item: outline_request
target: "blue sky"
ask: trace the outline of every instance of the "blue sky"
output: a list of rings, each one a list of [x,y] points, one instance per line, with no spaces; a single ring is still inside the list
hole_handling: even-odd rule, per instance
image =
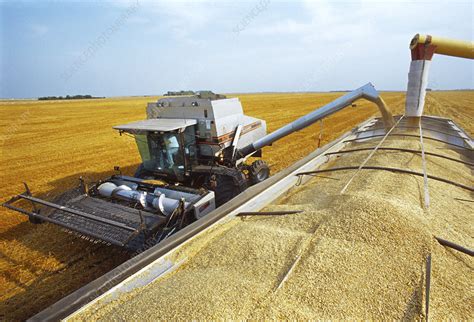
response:
[[[87,1],[0,1],[0,97],[22,98],[52,95],[89,94],[100,96],[158,95],[168,90],[193,89],[209,89],[219,92],[301,91],[321,91],[355,88],[371,80],[380,90],[405,90],[410,59],[408,44],[412,36],[417,32],[469,40],[473,39],[474,26],[472,1],[277,1],[269,0],[220,2],[173,2],[140,0],[109,2]],[[435,56],[430,75],[430,87],[439,89],[474,88],[474,65],[472,61],[449,57]]]

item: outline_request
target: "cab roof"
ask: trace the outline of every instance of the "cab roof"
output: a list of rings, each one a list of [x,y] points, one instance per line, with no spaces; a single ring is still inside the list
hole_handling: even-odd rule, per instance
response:
[[[167,132],[172,131],[194,125],[198,122],[194,119],[170,119],[160,118],[158,119],[149,119],[130,123],[116,126],[113,127],[114,129],[125,132],[131,132],[136,133],[150,131],[156,131]]]

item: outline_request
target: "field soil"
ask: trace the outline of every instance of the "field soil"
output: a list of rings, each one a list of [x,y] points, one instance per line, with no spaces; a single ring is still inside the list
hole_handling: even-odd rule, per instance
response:
[[[110,99],[59,101],[0,101],[0,201],[4,202],[14,195],[24,191],[23,182],[27,182],[34,196],[48,198],[77,185],[80,176],[89,182],[111,175],[115,165],[120,166],[123,173],[132,175],[140,160],[133,138],[119,135],[111,126],[144,119],[146,102],[156,101],[157,97],[127,97]],[[0,208],[0,320],[20,320],[28,318],[68,294],[105,273],[128,259],[130,255],[117,248],[88,242],[55,226],[47,224],[37,225],[30,224],[25,216]],[[271,166],[272,173],[276,173],[315,149],[319,145],[324,145],[368,118],[379,114],[377,107],[369,102],[360,100],[356,105],[323,120],[321,140],[321,124],[317,123],[277,142],[272,147],[264,148],[263,157]],[[237,94],[243,105],[246,114],[266,120],[269,133],[342,95],[341,93],[279,93],[275,94]],[[452,118],[472,136],[474,129],[474,91],[454,91],[450,92],[429,92],[424,113]],[[388,92],[381,95],[394,114],[402,114],[404,109],[404,93]]]

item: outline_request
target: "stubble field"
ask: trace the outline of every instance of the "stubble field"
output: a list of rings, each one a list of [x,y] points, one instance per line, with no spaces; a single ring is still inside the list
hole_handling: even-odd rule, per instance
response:
[[[22,182],[28,182],[34,196],[49,197],[77,184],[80,175],[87,181],[93,181],[112,174],[114,165],[119,165],[126,174],[132,174],[139,162],[139,157],[133,139],[119,136],[111,127],[118,124],[144,119],[146,102],[155,101],[157,97],[126,98],[68,101],[0,101],[0,202],[24,190]],[[14,320],[27,318],[83,285],[105,273],[129,258],[127,254],[118,249],[88,242],[67,233],[52,225],[31,225],[25,216],[0,208],[0,319]],[[320,93],[282,94],[238,94],[246,114],[267,120],[268,131],[272,131],[338,97],[342,93]],[[265,160],[270,164],[274,174],[318,147],[321,124],[319,123],[283,139],[263,151]],[[455,91],[451,92],[430,92],[427,97],[426,114],[450,117],[472,135],[474,128],[474,91]],[[356,107],[347,109],[324,120],[321,145],[333,140],[359,123],[378,113],[376,106],[366,101],[358,101]],[[404,107],[404,93],[389,92],[381,94],[394,114],[402,114]]]

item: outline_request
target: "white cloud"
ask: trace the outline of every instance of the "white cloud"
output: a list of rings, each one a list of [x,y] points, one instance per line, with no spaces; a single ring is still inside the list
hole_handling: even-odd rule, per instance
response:
[[[139,25],[146,25],[151,23],[151,20],[145,17],[136,16],[132,16],[127,19],[128,24],[129,23]]]
[[[218,16],[218,12],[222,8],[218,8],[210,2],[198,1],[194,2],[178,1],[140,1],[140,15],[136,19],[148,20],[150,27],[146,31],[150,33],[163,32],[169,32],[178,40],[190,42],[192,39],[191,34],[200,30],[208,25]]]
[[[276,19],[272,21],[265,21],[265,23],[257,24],[248,29],[248,34],[260,36],[274,36],[291,35],[294,41],[302,42],[304,45],[315,44],[323,45],[329,43],[336,42],[340,43],[355,38],[366,37],[371,34],[370,20],[365,17],[359,6],[352,3],[346,3],[353,10],[341,10],[341,6],[345,3],[330,1],[304,1],[300,3],[305,11],[305,16],[297,20],[291,18],[287,19]]]
[[[299,3],[302,14],[265,15],[265,19],[256,19],[248,29],[242,31],[245,41],[260,39],[262,46],[270,46],[274,47],[265,62],[271,61],[282,69],[286,66],[291,66],[291,74],[284,79],[295,78],[294,84],[287,85],[299,89],[309,87],[335,87],[343,81],[348,86],[357,86],[359,82],[371,80],[386,88],[403,88],[409,59],[408,42],[415,33],[425,33],[463,39],[472,39],[472,18],[468,21],[463,17],[464,23],[459,23],[461,10],[466,7],[467,2],[429,1],[321,1],[303,1]],[[268,55],[269,51],[264,51],[264,55]],[[292,5],[291,10],[297,10]]]
[[[38,36],[42,36],[49,32],[49,27],[46,26],[41,24],[32,24],[31,26],[30,24],[30,29],[33,35]]]
[[[302,23],[291,19],[287,19],[283,21],[278,21],[270,25],[265,25],[258,27],[250,29],[250,32],[256,35],[264,36],[268,36],[286,34],[299,34],[305,32],[307,32],[310,27],[310,23]]]
[[[263,37],[287,37],[284,42],[294,45],[303,46],[309,50],[316,48],[322,50],[334,47],[352,47],[356,50],[367,52],[376,46],[394,47],[400,45],[394,41],[402,39],[407,43],[410,37],[419,32],[443,36],[456,37],[456,33],[461,33],[458,37],[464,38],[472,36],[472,28],[469,36],[467,28],[473,23],[459,24],[456,16],[451,14],[457,5],[466,5],[466,2],[430,1],[383,1],[367,0],[351,1],[308,0],[300,2],[304,12],[297,20],[294,16],[280,17],[256,21],[250,27],[242,32],[248,36]],[[439,20],[435,17],[444,17]],[[425,13],[420,15],[420,11]]]
[[[127,23],[139,26],[144,33],[152,35],[167,34],[172,36],[176,43],[182,42],[183,43],[196,45],[197,41],[193,37],[193,33],[197,33],[220,16],[217,12],[223,10],[213,2],[207,1],[192,1],[152,0],[114,0],[105,4],[122,9],[137,5],[138,10],[134,15],[128,19]]]

